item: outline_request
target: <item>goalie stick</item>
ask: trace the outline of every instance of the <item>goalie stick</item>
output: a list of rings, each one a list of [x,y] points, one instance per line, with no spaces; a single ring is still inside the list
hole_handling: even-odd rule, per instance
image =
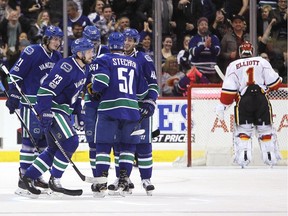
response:
[[[98,183],[100,184],[107,183],[107,178],[105,177],[88,177],[82,174],[75,164],[74,163],[67,155],[65,151],[60,144],[54,135],[49,131],[49,134],[52,138],[55,143],[66,159],[72,166],[73,168],[81,179],[83,181],[90,183]],[[1,67],[2,69],[12,82],[21,95],[27,103],[32,112],[39,118],[38,114],[31,103],[27,97],[23,92],[9,72],[5,65],[2,65]]]
[[[215,65],[214,68],[217,73],[222,80],[223,82],[225,77],[225,76],[222,72],[218,65]]]

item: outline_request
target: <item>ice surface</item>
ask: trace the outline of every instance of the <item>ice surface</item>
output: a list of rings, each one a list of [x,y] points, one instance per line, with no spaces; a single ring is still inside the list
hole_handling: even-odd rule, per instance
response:
[[[113,196],[108,195],[103,198],[94,198],[91,191],[90,184],[82,181],[74,171],[72,167],[68,167],[62,178],[62,185],[67,188],[72,189],[84,189],[83,195],[79,197],[68,197],[70,196],[56,197],[42,196],[37,199],[31,199],[15,195],[14,192],[17,187],[18,175],[18,163],[0,163],[1,178],[0,179],[0,215],[15,216],[31,216],[35,215],[40,216],[86,216],[91,215],[95,216],[104,215],[122,215],[130,216],[141,215],[145,216],[158,215],[176,216],[187,215],[213,216],[244,215],[259,216],[257,215],[288,216],[288,207],[287,190],[288,184],[287,171],[287,166],[278,166],[271,168],[265,166],[253,167],[242,169],[236,166],[222,167],[194,167],[190,168],[182,167],[174,167],[169,163],[156,163],[154,166],[152,182],[156,188],[152,196],[147,196],[141,185],[138,169],[134,167],[131,178],[135,185],[133,194],[125,197]],[[89,165],[86,161],[85,163],[75,163],[84,175],[92,176]],[[112,167],[109,172],[109,183],[113,183],[115,179],[115,171]],[[47,172],[44,179],[48,179],[49,175]]]

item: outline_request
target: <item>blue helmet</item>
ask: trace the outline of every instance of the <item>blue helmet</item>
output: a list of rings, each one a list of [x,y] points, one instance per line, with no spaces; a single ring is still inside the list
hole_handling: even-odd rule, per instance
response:
[[[61,39],[64,35],[62,31],[59,27],[51,25],[47,27],[44,33],[44,37],[49,37],[47,38],[51,39],[51,37],[61,37]]]
[[[124,48],[124,44],[125,38],[123,34],[119,32],[113,32],[109,35],[108,40],[108,46],[110,50],[123,50]]]
[[[125,38],[129,37],[134,39],[137,44],[139,43],[140,36],[138,31],[135,29],[131,28],[127,28],[123,33],[125,37]]]
[[[92,41],[100,41],[100,33],[99,29],[95,26],[86,26],[83,31],[83,37],[90,39]]]
[[[73,41],[71,45],[71,51],[74,56],[76,56],[77,52],[83,52],[87,50],[95,48],[94,47],[94,45],[91,40],[90,40],[86,38],[82,37],[83,38],[79,38]]]

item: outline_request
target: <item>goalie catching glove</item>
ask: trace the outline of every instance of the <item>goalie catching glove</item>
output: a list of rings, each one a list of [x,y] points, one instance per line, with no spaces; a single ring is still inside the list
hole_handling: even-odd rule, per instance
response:
[[[216,115],[220,120],[224,120],[224,113],[230,106],[231,105],[226,105],[221,103],[217,105],[216,104],[215,111]]]
[[[92,88],[93,84],[91,83],[89,83],[86,88],[87,88],[87,91],[90,96],[91,101],[99,101],[101,99],[102,93],[100,92],[94,92]]]
[[[83,131],[84,130],[85,122],[85,110],[81,110],[81,112],[77,114],[74,115],[74,123],[73,127],[77,130],[79,131]]]
[[[141,115],[145,117],[146,118],[147,118],[153,115],[155,110],[156,102],[151,99],[148,99],[140,101],[139,100],[140,104],[140,111]]]

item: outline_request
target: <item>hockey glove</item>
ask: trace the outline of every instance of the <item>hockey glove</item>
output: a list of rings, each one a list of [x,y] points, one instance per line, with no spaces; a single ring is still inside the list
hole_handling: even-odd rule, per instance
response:
[[[45,133],[47,133],[49,131],[52,124],[53,118],[54,117],[53,113],[49,110],[50,111],[43,111],[39,116],[40,123],[40,127],[42,128]]]
[[[100,92],[94,92],[92,88],[93,84],[91,83],[89,83],[86,88],[87,88],[87,91],[89,94],[91,101],[99,101],[101,99],[102,93]]]
[[[217,116],[219,120],[224,120],[224,111],[226,111],[229,107],[231,105],[225,105],[221,103],[217,105],[216,104],[215,110],[216,116]]]
[[[7,92],[9,97],[8,98],[6,102],[6,106],[7,106],[10,112],[10,114],[12,114],[16,111],[15,110],[19,108],[19,107],[21,96],[17,89],[12,89]]]
[[[140,107],[141,105],[140,111],[141,115],[145,116],[145,118],[147,118],[153,115],[154,113],[156,104],[155,101],[154,101],[150,99],[147,99],[139,102],[141,102],[141,103]]]
[[[74,123],[73,127],[77,130],[79,131],[83,131],[84,130],[85,120],[85,110],[81,110],[81,112],[77,114],[74,115]]]

